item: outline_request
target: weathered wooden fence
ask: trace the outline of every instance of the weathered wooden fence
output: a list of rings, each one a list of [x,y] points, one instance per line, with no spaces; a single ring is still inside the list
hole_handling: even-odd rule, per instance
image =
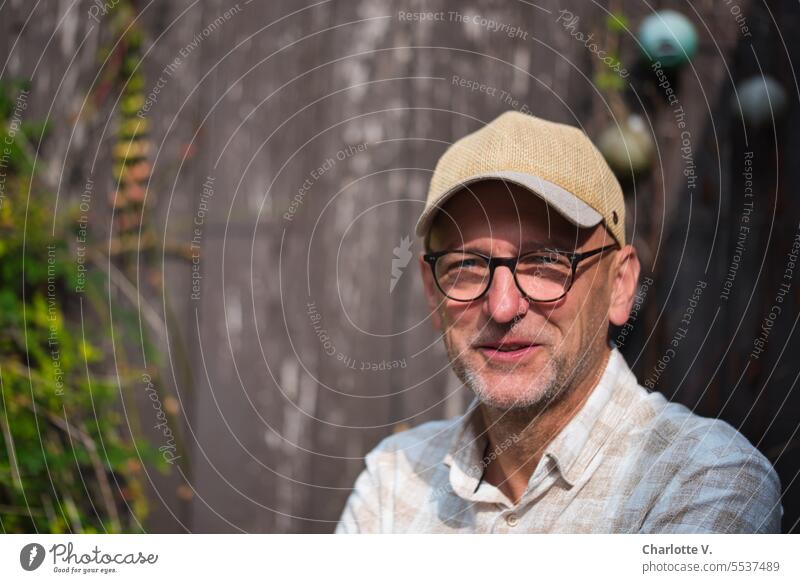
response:
[[[143,294],[167,322],[159,382],[177,401],[185,463],[167,477],[152,472],[151,530],[331,532],[366,452],[390,432],[460,412],[468,396],[449,371],[443,348],[428,322],[414,256],[421,249],[412,232],[434,163],[449,143],[511,108],[582,127],[595,137],[613,120],[608,100],[595,83],[599,58],[574,32],[608,40],[606,2],[423,1],[176,1],[137,2],[146,38],[143,60],[153,166],[145,217],[158,236],[158,250],[141,269]],[[800,9],[791,2],[703,2],[611,2],[632,27],[619,35],[619,55],[632,72],[621,102],[651,125],[658,144],[654,171],[627,184],[631,240],[640,248],[650,285],[622,348],[641,379],[705,415],[726,418],[775,462],[785,489],[786,530],[800,517],[797,475],[799,470],[797,325],[800,275],[785,276],[800,217],[796,59],[800,54]],[[81,103],[96,83],[98,46],[110,40],[100,4],[11,2],[0,13],[5,77],[33,79],[32,110],[51,117],[55,129],[41,155],[65,197],[78,197],[92,171],[97,187],[92,209],[94,237],[107,237],[110,213],[103,195],[112,185],[106,123],[115,94],[89,111]],[[644,64],[632,34],[651,7],[679,9],[695,23],[700,37],[699,53],[672,83],[685,113],[681,127],[651,68]],[[789,106],[778,127],[746,132],[731,108],[732,84],[763,71],[775,77],[788,92]],[[745,158],[752,160],[753,206],[745,212]],[[779,317],[770,318],[782,281],[791,284]],[[687,134],[696,180],[687,180],[685,150]],[[440,19],[414,20],[405,13],[440,12]],[[769,327],[762,354],[752,356],[765,324]],[[580,18],[571,29],[564,26],[562,10]],[[159,251],[188,246],[185,258]],[[750,230],[742,245],[740,227],[746,214]],[[680,344],[662,366],[676,333]]]

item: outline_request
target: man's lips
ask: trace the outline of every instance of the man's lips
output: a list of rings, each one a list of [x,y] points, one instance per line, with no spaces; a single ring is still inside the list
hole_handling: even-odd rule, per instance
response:
[[[541,345],[523,341],[509,341],[500,343],[489,343],[476,345],[475,348],[485,357],[490,360],[502,362],[518,362],[523,360],[532,356]]]

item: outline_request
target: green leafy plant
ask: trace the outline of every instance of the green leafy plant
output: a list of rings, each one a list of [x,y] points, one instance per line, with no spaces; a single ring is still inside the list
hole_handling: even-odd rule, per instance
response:
[[[108,358],[111,348],[101,334],[105,314],[121,307],[107,305],[106,280],[102,272],[88,272],[81,295],[74,292],[80,275],[70,246],[75,240],[74,220],[57,220],[34,170],[33,153],[48,131],[44,124],[22,122],[28,91],[24,83],[0,85],[0,331],[0,528],[4,532],[117,532],[141,530],[141,520],[148,514],[143,479],[143,463],[165,464],[155,449],[144,441],[129,437],[129,420],[120,409],[120,399],[141,377],[141,370],[110,368]]]

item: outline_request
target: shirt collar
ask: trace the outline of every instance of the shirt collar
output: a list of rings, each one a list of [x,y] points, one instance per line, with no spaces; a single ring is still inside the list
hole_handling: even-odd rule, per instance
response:
[[[479,401],[478,397],[473,397],[466,411],[456,423],[454,433],[449,445],[448,451],[443,460],[444,464],[450,467],[450,482],[455,492],[463,498],[474,499],[477,488],[482,480],[485,467],[483,463],[484,453],[488,444],[488,440],[480,420]]]
[[[607,441],[617,424],[622,421],[623,407],[609,407],[618,388],[627,385],[625,381],[636,380],[620,352],[613,348],[600,379],[582,407],[545,449],[542,460],[548,456],[554,460],[557,469],[565,481],[572,487],[577,483],[590,468],[592,462],[602,445]],[[479,399],[475,396],[466,411],[456,423],[448,452],[442,461],[450,468],[451,485],[459,496],[474,498],[474,493],[483,475],[483,456],[488,440],[479,419]]]
[[[550,455],[554,460],[563,478],[570,486],[574,486],[582,477],[601,447],[608,439],[620,420],[617,408],[610,406],[615,396],[624,385],[624,378],[633,376],[624,359],[617,349],[613,348],[601,377],[584,404],[578,412],[550,443],[545,450],[544,455]]]

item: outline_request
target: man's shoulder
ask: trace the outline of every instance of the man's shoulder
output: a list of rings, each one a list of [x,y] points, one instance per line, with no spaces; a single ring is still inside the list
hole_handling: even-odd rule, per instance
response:
[[[615,414],[625,419],[623,425],[637,442],[644,441],[651,448],[688,450],[692,449],[709,456],[737,453],[760,454],[743,435],[727,422],[721,419],[702,416],[682,404],[669,401],[661,392],[648,390],[640,384],[622,358],[624,372],[619,381]]]
[[[630,441],[638,452],[631,466],[639,468],[636,483],[647,484],[658,497],[648,511],[642,532],[779,532],[782,510],[780,503],[780,479],[768,459],[741,433],[729,423],[717,418],[703,417],[681,404],[668,402],[661,393],[650,393],[638,403],[640,416],[645,422],[639,424]]]
[[[642,422],[636,431],[643,433],[646,453],[661,455],[665,461],[677,462],[684,466],[718,466],[723,464],[750,463],[772,470],[771,465],[761,452],[753,446],[747,438],[729,423],[721,419],[701,416],[682,404],[667,401],[661,393],[651,392],[638,405]]]

